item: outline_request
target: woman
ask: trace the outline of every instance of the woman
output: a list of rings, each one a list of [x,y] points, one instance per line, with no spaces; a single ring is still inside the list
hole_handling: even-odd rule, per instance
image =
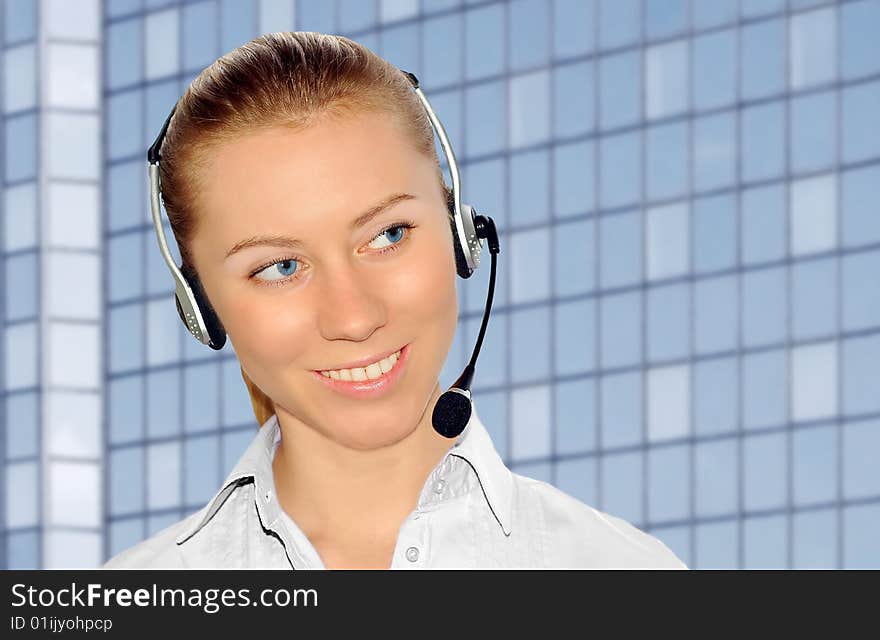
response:
[[[438,378],[452,343],[458,315],[455,275],[461,272],[450,223],[452,192],[445,184],[434,144],[432,123],[406,75],[364,47],[344,37],[304,32],[266,34],[221,57],[192,82],[173,112],[161,150],[161,190],[188,279],[210,302],[205,319],[230,335],[261,429],[215,497],[200,511],[113,557],[105,567],[421,568],[436,567],[685,567],[665,545],[619,518],[595,510],[549,484],[512,473],[504,466],[474,408],[461,435],[447,438],[432,426],[432,413],[442,393]],[[195,322],[189,310],[181,310],[181,318]]]

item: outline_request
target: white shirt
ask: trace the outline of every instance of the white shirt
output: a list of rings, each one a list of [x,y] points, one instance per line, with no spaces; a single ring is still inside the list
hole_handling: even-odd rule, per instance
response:
[[[624,520],[591,507],[546,482],[510,472],[498,454],[489,435],[474,409],[467,427],[428,476],[416,506],[400,527],[391,565],[391,569],[456,568],[687,568],[665,544]],[[204,508],[109,559],[104,568],[264,568],[325,569],[320,555],[296,523],[283,510],[276,499],[272,463],[281,434],[277,416],[273,415],[260,429],[220,489]]]

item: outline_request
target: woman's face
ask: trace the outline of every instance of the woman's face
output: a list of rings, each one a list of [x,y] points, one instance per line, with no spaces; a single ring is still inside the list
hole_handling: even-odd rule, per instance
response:
[[[346,118],[325,118],[297,132],[282,128],[254,133],[218,148],[201,175],[204,187],[200,200],[201,218],[191,246],[194,265],[246,373],[273,401],[285,420],[297,420],[346,446],[363,450],[388,445],[408,435],[424,416],[455,334],[458,313],[454,255],[444,196],[432,161],[418,153],[389,115],[368,113]],[[331,389],[313,372],[396,350],[409,344],[409,354],[393,387],[378,397],[354,398]],[[408,194],[359,227],[357,218],[395,194]],[[301,241],[290,247],[283,241],[253,244],[227,255],[236,245],[262,235]],[[411,230],[394,226],[412,223]]]

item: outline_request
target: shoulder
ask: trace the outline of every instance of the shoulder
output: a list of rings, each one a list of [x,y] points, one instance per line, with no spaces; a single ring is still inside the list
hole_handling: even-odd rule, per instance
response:
[[[204,510],[200,510],[154,534],[150,537],[118,553],[105,562],[102,568],[109,569],[161,569],[182,568],[186,567],[181,551],[175,540],[189,527],[195,524],[195,520],[203,515]]]
[[[548,482],[512,473],[518,489],[519,527],[540,527],[548,564],[572,568],[634,568],[687,569],[686,565],[659,539],[639,529],[624,519],[599,510],[581,501]],[[524,517],[532,517],[536,521],[531,523]]]

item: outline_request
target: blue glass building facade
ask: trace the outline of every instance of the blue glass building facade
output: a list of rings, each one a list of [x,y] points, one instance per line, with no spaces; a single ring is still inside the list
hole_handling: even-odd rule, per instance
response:
[[[3,27],[4,78],[3,321],[3,557],[7,567],[96,563],[204,506],[254,434],[255,422],[231,344],[216,353],[187,335],[174,310],[173,283],[159,254],[150,219],[145,153],[175,101],[196,75],[219,55],[266,31],[305,30],[345,34],[416,75],[447,129],[462,169],[463,199],[497,222],[502,247],[494,307],[474,384],[475,401],[501,455],[514,471],[552,484],[659,537],[691,567],[879,567],[880,563],[880,133],[880,0],[335,0],[107,0],[96,13],[52,19],[63,3],[6,0]],[[445,388],[459,375],[477,338],[488,282],[488,267],[459,283],[460,325],[440,382]],[[52,56],[59,54],[79,74],[99,55],[95,98],[55,77]],[[102,499],[64,511],[57,487],[71,485]],[[97,124],[101,146],[90,157],[72,133]],[[88,284],[86,300],[61,296],[64,274]],[[70,213],[52,216],[52,202],[75,203]],[[51,346],[73,341],[80,351]]]

